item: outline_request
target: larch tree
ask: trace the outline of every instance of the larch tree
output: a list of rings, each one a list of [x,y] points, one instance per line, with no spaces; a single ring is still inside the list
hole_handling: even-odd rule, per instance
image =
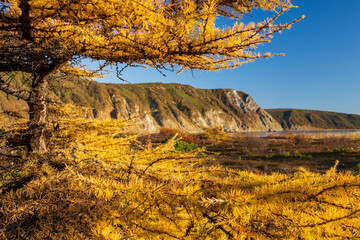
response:
[[[256,59],[270,57],[277,54],[256,52],[257,45],[268,42],[275,33],[290,27],[302,17],[284,24],[279,24],[275,21],[287,10],[294,7],[289,0],[46,0],[0,0],[0,90],[27,102],[29,109],[29,125],[30,147],[32,151],[41,153],[47,151],[45,137],[47,113],[48,83],[51,74],[85,74],[77,67],[80,59],[88,58],[101,61],[106,65],[121,64],[128,66],[148,66],[158,69],[176,69],[180,71],[187,69],[219,70],[238,67],[245,62],[250,62]],[[256,8],[273,12],[273,16],[256,23],[242,23],[242,17],[250,14]],[[21,72],[29,76],[30,89],[21,88],[13,83],[11,76],[15,72]],[[217,21],[223,18],[233,20],[231,26],[219,27]]]

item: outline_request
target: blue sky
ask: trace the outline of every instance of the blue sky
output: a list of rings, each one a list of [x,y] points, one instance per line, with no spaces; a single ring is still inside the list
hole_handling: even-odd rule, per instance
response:
[[[155,70],[137,68],[124,70],[123,77],[131,83],[154,82],[173,82],[191,85],[198,88],[230,88],[249,93],[262,108],[286,108],[311,109],[360,114],[360,0],[296,0],[292,2],[299,7],[286,13],[279,21],[284,22],[299,17],[304,14],[306,18],[293,26],[291,30],[286,30],[281,34],[276,34],[271,43],[262,46],[260,50],[264,52],[285,53],[285,56],[259,60],[253,63],[246,64],[234,70],[225,70],[218,72],[194,71],[193,74],[189,71],[177,75],[171,72],[166,72],[167,77],[164,77]],[[123,83],[114,76],[100,79],[99,82]]]

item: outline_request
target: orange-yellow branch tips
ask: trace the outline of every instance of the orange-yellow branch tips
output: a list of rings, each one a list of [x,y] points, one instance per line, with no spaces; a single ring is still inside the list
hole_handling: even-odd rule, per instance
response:
[[[290,8],[294,7],[289,0],[261,0],[247,1],[225,0],[109,0],[52,0],[48,1],[40,0],[7,0],[1,2],[9,7],[2,14],[0,20],[0,61],[3,65],[8,62],[14,66],[19,62],[17,70],[30,71],[34,66],[24,69],[35,62],[46,64],[58,58],[66,60],[76,56],[81,56],[99,60],[104,60],[110,63],[136,63],[155,67],[170,64],[178,65],[188,69],[200,69],[213,70],[236,67],[245,62],[264,57],[270,57],[274,54],[261,54],[255,51],[258,45],[269,41],[273,34],[289,27],[300,18],[290,23],[284,24],[275,24],[276,19]],[[242,15],[250,13],[253,8],[258,8],[275,12],[275,16],[262,22],[245,24],[241,22]],[[238,20],[232,27],[220,28],[216,26],[216,21],[220,16],[234,18]],[[30,32],[31,38],[24,38],[25,30]],[[9,59],[10,55],[19,57],[16,62]],[[24,15],[25,10],[29,10],[29,16]],[[27,26],[21,25],[21,20],[26,22]]]

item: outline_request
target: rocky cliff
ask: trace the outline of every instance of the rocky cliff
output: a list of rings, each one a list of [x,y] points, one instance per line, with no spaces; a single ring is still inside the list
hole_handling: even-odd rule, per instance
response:
[[[60,83],[51,83],[52,97],[64,102],[68,102],[91,108],[93,116],[100,119],[136,118],[136,130],[141,130],[149,132],[156,132],[162,127],[177,129],[190,132],[197,132],[202,131],[203,127],[213,127],[222,126],[226,132],[253,131],[277,131],[282,129],[279,123],[273,119],[271,115],[258,106],[255,102],[248,94],[230,89],[197,89],[188,85],[155,83],[139,84],[104,84],[92,81],[84,81],[71,79]],[[4,95],[0,95],[0,109],[17,110],[22,109],[26,110],[26,104],[19,101],[13,98],[6,99]]]

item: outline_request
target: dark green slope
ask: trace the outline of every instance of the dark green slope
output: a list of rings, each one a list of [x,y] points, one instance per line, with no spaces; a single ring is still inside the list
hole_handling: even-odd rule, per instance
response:
[[[332,112],[311,110],[285,109],[267,109],[266,111],[272,115],[272,117],[280,123],[284,129],[289,130],[331,129],[360,129],[360,115],[352,114],[348,114]]]

